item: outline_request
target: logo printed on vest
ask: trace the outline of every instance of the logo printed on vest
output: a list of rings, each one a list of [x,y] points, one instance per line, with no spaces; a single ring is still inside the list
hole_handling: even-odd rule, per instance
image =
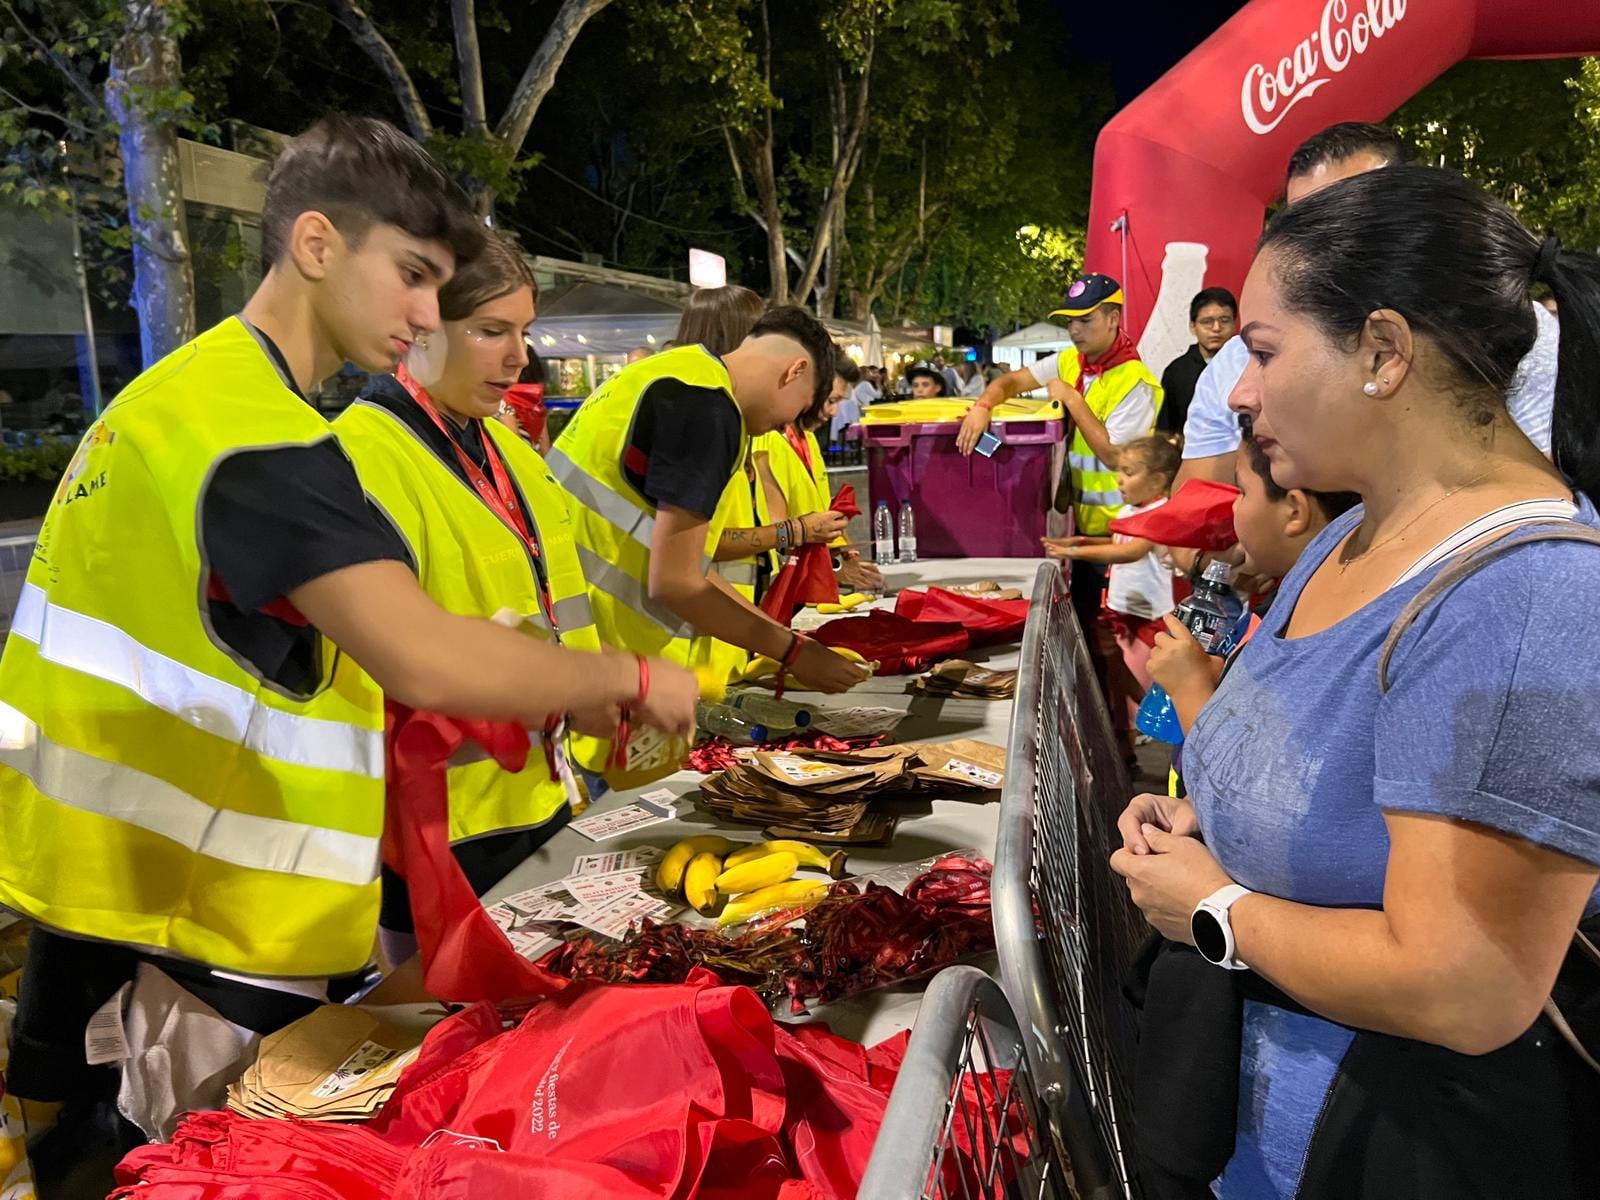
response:
[[[1245,71],[1239,96],[1244,123],[1258,136],[1271,133],[1295,105],[1312,96],[1369,49],[1373,42],[1395,28],[1406,14],[1407,0],[1327,0],[1318,28],[1270,68],[1258,62]]]

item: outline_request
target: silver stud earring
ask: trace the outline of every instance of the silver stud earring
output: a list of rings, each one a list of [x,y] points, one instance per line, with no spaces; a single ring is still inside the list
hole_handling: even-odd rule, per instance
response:
[[[1363,386],[1364,393],[1369,396],[1376,396],[1379,389],[1377,383],[1370,381]]]

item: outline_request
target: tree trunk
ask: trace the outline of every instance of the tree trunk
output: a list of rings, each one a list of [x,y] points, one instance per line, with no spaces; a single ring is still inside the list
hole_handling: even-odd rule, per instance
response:
[[[195,336],[193,269],[188,244],[176,129],[162,99],[177,94],[182,84],[178,42],[171,29],[168,0],[124,0],[126,28],[113,52],[106,92],[109,110],[118,127],[130,224],[133,234],[134,277],[133,300],[139,318],[143,361],[147,367]]]

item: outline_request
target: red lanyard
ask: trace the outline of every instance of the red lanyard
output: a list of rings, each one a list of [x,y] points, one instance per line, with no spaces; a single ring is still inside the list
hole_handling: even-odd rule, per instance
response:
[[[519,534],[535,557],[541,557],[540,548],[526,521],[508,473],[503,465],[487,431],[482,432],[485,454],[493,479],[493,484],[460,444],[428,394],[409,374],[402,364],[396,371],[396,379],[445,436],[454,450],[461,468],[484,503]]]
[[[425,389],[412,378],[402,363],[395,372],[396,379],[445,436],[454,450],[461,468],[484,503],[521,538],[535,560],[542,559],[540,547],[525,517],[506,469],[501,461],[488,430],[480,430],[486,457],[493,478],[493,485],[460,444]],[[559,726],[559,717],[553,715],[547,720],[544,731],[543,747],[552,778],[558,777],[555,753],[555,739]],[[558,630],[552,596],[536,565],[534,573],[544,614],[553,630]]]
[[[793,425],[783,427],[785,436],[809,473],[812,471],[811,456],[808,441]]]

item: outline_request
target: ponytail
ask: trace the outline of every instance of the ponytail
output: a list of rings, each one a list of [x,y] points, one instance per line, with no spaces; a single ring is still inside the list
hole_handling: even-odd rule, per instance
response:
[[[1554,235],[1545,239],[1530,271],[1530,282],[1549,284],[1556,299],[1560,324],[1558,366],[1552,422],[1552,458],[1576,489],[1592,496],[1600,495],[1600,258],[1587,254],[1563,251]]]

